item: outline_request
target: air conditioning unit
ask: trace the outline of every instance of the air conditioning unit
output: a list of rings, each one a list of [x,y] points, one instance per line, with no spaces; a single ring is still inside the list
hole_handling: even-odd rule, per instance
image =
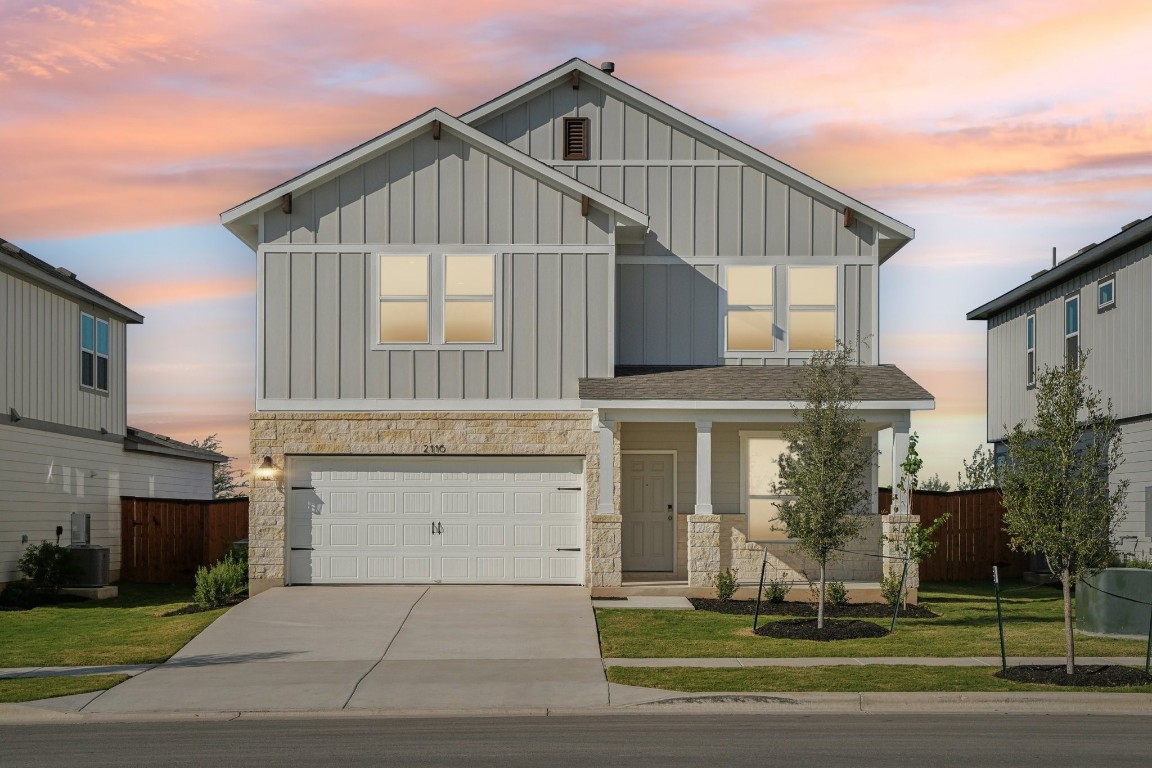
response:
[[[77,575],[74,586],[89,587],[100,587],[108,585],[110,578],[110,549],[106,546],[79,544],[74,544],[68,547],[77,566]]]

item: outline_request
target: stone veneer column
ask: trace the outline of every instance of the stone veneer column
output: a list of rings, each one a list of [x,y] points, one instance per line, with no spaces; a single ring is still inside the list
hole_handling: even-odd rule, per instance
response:
[[[888,573],[895,573],[898,578],[903,568],[902,557],[898,548],[907,534],[907,529],[911,524],[919,522],[919,517],[915,515],[899,514],[889,514],[882,516],[882,554],[884,558],[883,572]],[[918,565],[914,561],[909,563],[909,569],[906,584],[914,599],[919,583]]]
[[[716,576],[720,570],[720,516],[716,515],[693,514],[688,517],[688,574],[690,587],[712,587]]]

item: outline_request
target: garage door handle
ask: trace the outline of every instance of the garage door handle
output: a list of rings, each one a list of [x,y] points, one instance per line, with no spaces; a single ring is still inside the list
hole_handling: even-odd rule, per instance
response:
[[[579,491],[583,489],[579,487],[558,487],[557,490],[560,491]]]
[[[314,547],[291,547],[291,551],[313,551]]]
[[[581,548],[557,548],[556,551],[562,551],[577,552],[581,551]]]

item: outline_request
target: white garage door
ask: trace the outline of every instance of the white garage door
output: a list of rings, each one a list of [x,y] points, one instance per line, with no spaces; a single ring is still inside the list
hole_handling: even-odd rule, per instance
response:
[[[378,458],[291,459],[289,470],[288,532],[290,584],[375,583],[489,583],[580,584],[583,580],[583,477],[580,459],[519,459],[495,458],[390,459]]]

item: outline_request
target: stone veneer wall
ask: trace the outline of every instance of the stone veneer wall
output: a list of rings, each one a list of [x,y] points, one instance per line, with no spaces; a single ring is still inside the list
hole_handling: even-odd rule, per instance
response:
[[[285,457],[336,455],[421,457],[424,444],[444,445],[445,455],[482,456],[580,456],[585,462],[586,537],[585,552],[586,585],[593,588],[620,585],[620,519],[618,515],[598,515],[600,466],[598,435],[589,412],[391,412],[373,413],[283,412],[253,413],[250,417],[250,445],[252,466],[259,466],[265,456],[270,456],[282,475],[273,481],[253,480],[250,490],[249,560],[252,594],[285,583],[286,516],[284,486]],[[615,440],[614,507],[619,510],[619,438]]]

